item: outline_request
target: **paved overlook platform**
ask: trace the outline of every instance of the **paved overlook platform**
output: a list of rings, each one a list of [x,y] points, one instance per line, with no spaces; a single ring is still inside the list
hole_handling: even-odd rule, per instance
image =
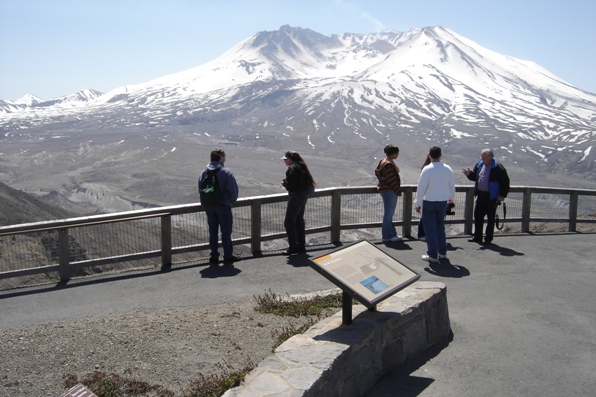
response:
[[[449,237],[448,260],[431,266],[419,258],[425,250],[425,243],[415,240],[393,243],[371,242],[422,276],[420,281],[439,281],[446,284],[448,305],[453,338],[448,345],[431,349],[383,379],[365,397],[406,396],[593,396],[596,382],[596,233],[566,233],[538,235],[497,235],[492,245],[484,247],[467,241],[469,236]],[[234,272],[223,274],[210,272],[205,261],[193,266],[176,267],[170,272],[138,272],[117,277],[95,276],[86,281],[73,281],[65,286],[46,286],[13,291],[0,291],[0,329],[85,316],[97,316],[129,311],[139,308],[188,306],[247,300],[268,290],[283,294],[303,293],[334,288],[332,284],[304,263],[304,257],[288,257],[272,252],[259,257],[246,256],[234,266]],[[320,255],[332,247],[309,248],[309,255]]]

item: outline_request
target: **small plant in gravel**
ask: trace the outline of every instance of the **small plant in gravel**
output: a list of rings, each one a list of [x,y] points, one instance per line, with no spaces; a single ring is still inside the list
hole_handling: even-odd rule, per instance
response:
[[[150,392],[152,396],[161,397],[175,397],[173,392],[164,388],[160,385],[151,385],[146,382],[129,379],[114,373],[107,373],[100,371],[95,371],[88,374],[79,382],[77,376],[73,374],[64,374],[64,386],[69,389],[79,383],[84,385],[98,397],[124,397],[147,396]]]
[[[279,295],[269,290],[262,296],[254,297],[257,304],[255,310],[262,313],[270,313],[282,316],[298,317],[305,316],[320,316],[324,309],[342,307],[342,293],[337,293],[323,296],[316,294],[311,297],[307,297],[293,298],[288,295],[284,296]]]
[[[274,339],[274,344],[271,351],[274,351],[278,347],[284,342],[293,336],[299,334],[303,333],[316,323],[321,317],[317,317],[317,319],[309,318],[306,324],[298,327],[295,324],[291,323],[284,327],[280,330],[272,330],[271,333]]]
[[[216,373],[207,375],[199,373],[196,380],[191,381],[189,388],[184,392],[183,397],[218,397],[223,395],[229,389],[239,386],[247,374],[255,368],[255,365],[250,359],[245,367],[237,371],[224,361],[224,364],[219,363],[215,366],[220,370]]]
[[[83,384],[98,397],[133,397],[138,396],[175,397],[175,393],[158,385],[150,385],[149,383],[128,379],[117,374],[94,371],[79,381],[76,375],[70,374],[64,375],[64,386],[69,389],[79,383]],[[226,362],[214,364],[218,373],[208,374],[198,373],[196,380],[191,381],[189,385],[183,392],[182,397],[219,397],[231,388],[239,386],[247,374],[255,368],[255,364],[248,358],[246,365],[238,371]]]

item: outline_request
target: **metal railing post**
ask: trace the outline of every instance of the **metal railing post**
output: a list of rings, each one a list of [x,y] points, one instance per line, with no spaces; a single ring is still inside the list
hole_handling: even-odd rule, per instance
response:
[[[257,254],[261,253],[261,242],[262,220],[262,203],[260,199],[257,199],[252,202],[251,207],[251,249],[253,254]]]
[[[471,235],[473,232],[472,227],[473,229],[474,197],[474,189],[473,187],[466,190],[464,209],[464,233]]]
[[[414,189],[410,187],[407,187],[402,190],[403,204],[403,214],[402,235],[406,237],[411,237],[412,221],[413,196]]]
[[[171,223],[171,215],[165,215],[161,217],[161,265],[162,271],[166,271],[171,270],[172,260],[172,246]]]
[[[572,192],[570,196],[569,215],[569,225],[568,232],[577,232],[577,217],[579,200],[579,196],[578,192]]]
[[[530,230],[530,226],[531,204],[531,188],[526,188],[523,193],[522,210],[522,216],[521,233],[528,233]]]
[[[66,281],[70,280],[71,276],[69,266],[69,255],[70,251],[69,246],[69,237],[68,228],[62,228],[57,230],[58,236],[58,244],[59,266],[59,271],[60,281]]]
[[[340,242],[340,237],[341,215],[341,191],[337,190],[332,193],[331,208],[331,235],[330,233],[331,242],[335,244]]]

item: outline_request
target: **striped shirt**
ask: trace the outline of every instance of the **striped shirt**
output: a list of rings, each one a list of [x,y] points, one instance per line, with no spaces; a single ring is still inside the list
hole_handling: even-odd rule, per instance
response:
[[[397,166],[391,161],[385,158],[380,161],[375,170],[375,175],[379,181],[377,187],[378,192],[394,191],[399,197],[401,194],[401,181],[398,170]]]

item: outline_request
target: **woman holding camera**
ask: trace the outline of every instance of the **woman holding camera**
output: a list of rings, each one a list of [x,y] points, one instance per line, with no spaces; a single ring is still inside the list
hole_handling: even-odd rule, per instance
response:
[[[289,151],[280,159],[284,161],[287,167],[285,180],[283,179],[282,184],[288,192],[289,196],[288,204],[285,217],[284,224],[288,238],[289,248],[286,253],[292,255],[306,252],[305,245],[305,227],[304,214],[309,192],[312,191],[316,184],[305,162],[300,155],[300,154],[294,151]]]

